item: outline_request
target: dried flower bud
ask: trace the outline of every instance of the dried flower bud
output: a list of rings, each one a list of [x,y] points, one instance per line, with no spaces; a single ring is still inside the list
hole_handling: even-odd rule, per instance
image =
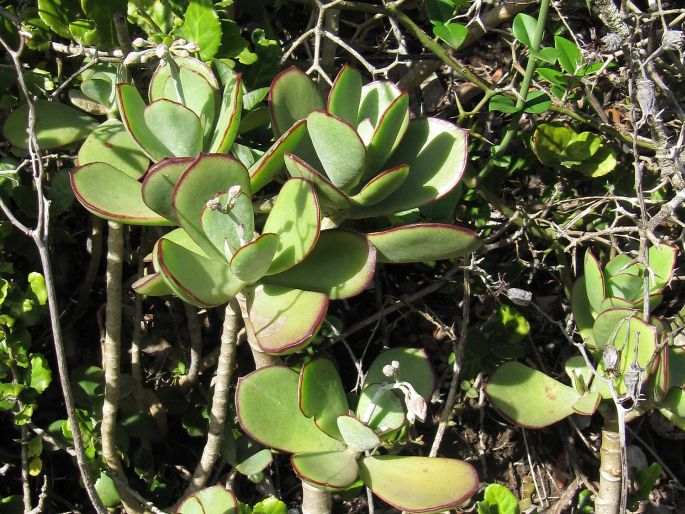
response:
[[[531,303],[532,299],[532,293],[528,291],[522,289],[516,288],[509,288],[506,292],[506,296],[515,304],[521,306],[527,306]]]
[[[674,50],[676,51],[682,48],[683,44],[684,38],[683,32],[678,30],[667,30],[663,33],[661,45],[667,50]]]
[[[162,44],[160,44],[155,47],[155,54],[159,59],[163,59],[168,55],[169,49],[166,45]]]
[[[424,398],[418,394],[414,392],[414,394],[410,395],[409,401],[407,403],[408,412],[408,416],[411,421],[418,419],[423,422],[426,418],[427,412],[427,406],[426,402]]]
[[[603,354],[603,361],[605,369],[610,372],[616,371],[618,366],[618,361],[619,357],[618,352],[614,346],[609,345],[604,348]]]
[[[139,37],[135,39],[134,39],[131,45],[135,48],[143,48],[149,45],[148,41],[143,38]]]
[[[611,32],[603,36],[601,40],[604,44],[606,52],[615,52],[620,49],[622,44],[622,40],[620,36],[615,33]]]
[[[637,98],[642,114],[642,118],[645,119],[649,116],[652,116],[656,114],[656,90],[654,82],[652,80],[645,78],[641,78],[636,81],[637,90],[636,93]]]
[[[139,52],[131,52],[129,53],[128,53],[123,62],[124,66],[127,66],[138,63],[141,61],[141,53]]]

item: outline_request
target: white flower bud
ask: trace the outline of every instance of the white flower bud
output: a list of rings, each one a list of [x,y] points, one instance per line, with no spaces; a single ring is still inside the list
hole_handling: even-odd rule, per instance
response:
[[[387,377],[391,377],[395,374],[395,369],[392,365],[388,364],[388,365],[383,366],[382,371],[383,375]]]
[[[139,52],[129,52],[122,63],[126,66],[128,66],[134,64],[139,63],[141,59],[141,53]]]
[[[158,58],[161,59],[165,58],[168,54],[169,50],[167,46],[163,44],[160,44],[155,47],[155,53]]]
[[[135,48],[142,48],[148,46],[148,41],[143,38],[139,37],[135,39],[134,39],[131,45]]]

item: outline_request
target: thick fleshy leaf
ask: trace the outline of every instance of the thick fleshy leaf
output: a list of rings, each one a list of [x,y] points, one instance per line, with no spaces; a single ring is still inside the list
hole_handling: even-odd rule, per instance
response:
[[[167,99],[184,105],[196,114],[200,121],[203,128],[203,135],[206,141],[207,136],[211,134],[219,101],[216,86],[207,78],[206,73],[201,73],[196,65],[190,66],[177,63],[180,79],[180,84],[171,76],[169,65],[160,63],[151,80],[149,88],[149,101],[153,102],[162,99]],[[180,62],[187,63],[197,60],[191,58],[187,58]]]
[[[340,209],[344,209],[350,206],[350,201],[345,193],[344,193],[332,183],[324,176],[319,173],[307,163],[298,157],[290,153],[285,153],[284,160],[286,168],[291,177],[302,178],[307,180],[315,185],[320,201],[325,204],[330,204],[333,208]]]
[[[628,309],[637,308],[637,302],[633,302],[626,300],[622,298],[612,297],[608,297],[601,303],[600,312],[603,312],[609,309],[620,308],[626,308]],[[656,306],[656,302],[654,303],[650,302],[651,306]]]
[[[320,293],[300,290],[271,285],[260,285],[255,288],[254,293],[248,302],[248,311],[255,335],[257,344],[263,353],[278,354],[285,354],[294,352],[306,346],[317,333],[324,319],[329,303],[327,296]]]
[[[277,249],[279,239],[276,234],[269,233],[265,233],[254,240],[238,249],[233,256],[230,262],[231,269],[238,278],[247,283],[253,283],[262,278],[270,266]]]
[[[358,213],[352,212],[352,217],[366,217],[397,212],[420,206],[443,197],[455,187],[461,179],[467,163],[467,132],[448,122],[432,118],[411,120],[404,138],[386,164],[389,168],[402,165],[408,165],[410,170],[408,177],[398,189],[382,201],[371,207],[366,207]]]
[[[152,160],[156,162],[165,158],[173,156],[168,149],[161,142],[148,125],[145,116],[146,106],[142,97],[135,86],[128,84],[117,84],[117,105],[124,124],[129,133],[142,149]]]
[[[637,311],[633,309],[615,308],[601,312],[597,317],[593,326],[593,336],[598,350],[602,351],[606,346],[611,344],[619,348],[625,344],[625,340],[627,336],[626,330],[631,318],[638,315]],[[617,339],[620,334],[624,339]]]
[[[507,418],[517,424],[526,428],[542,428],[550,425],[574,413],[573,404],[582,396],[572,388],[561,383],[541,372],[517,362],[508,362],[497,369],[487,382],[486,393],[495,407]]]
[[[380,434],[384,434],[392,432],[398,429],[404,425],[406,421],[406,415],[402,401],[392,390],[388,390],[378,393],[381,384],[370,384],[363,389],[359,397],[357,407],[355,413],[356,417]]]
[[[161,238],[156,244],[157,266],[159,271],[177,296],[188,303],[200,307],[212,307],[224,304],[238,293],[244,285],[231,271],[225,261],[212,260],[165,238]]]
[[[173,213],[172,206],[172,200],[173,190],[180,176],[194,159],[189,157],[182,157],[178,158],[168,158],[161,161],[151,167],[143,180],[142,189],[142,194],[143,200],[148,207],[167,219],[176,223]]]
[[[229,261],[238,250],[252,241],[254,237],[254,213],[251,198],[246,194],[242,192],[231,200],[226,192],[216,195],[214,199],[222,208],[216,209],[205,206],[201,213],[201,223],[204,234],[217,250],[222,251]],[[233,203],[232,207],[228,209],[229,201]]]
[[[291,457],[291,463],[296,474],[302,480],[323,489],[335,490],[344,489],[348,487],[358,479],[358,468],[354,453],[348,450],[343,451],[327,452],[298,453]]]
[[[566,360],[564,366],[565,372],[570,379],[574,389],[581,394],[585,393],[588,389],[588,387],[594,376],[591,368],[587,364],[584,358],[580,355],[575,355]]]
[[[599,405],[602,398],[600,394],[596,392],[590,391],[586,391],[572,406],[573,410],[578,413],[582,415],[590,416],[594,414]]]
[[[35,105],[36,118],[35,125],[35,132],[39,147],[43,149],[49,149],[61,147],[86,138],[98,126],[98,122],[83,112],[67,105],[57,102],[50,102],[46,100],[36,100]],[[28,107],[24,104],[15,109],[7,118],[4,124],[3,131],[5,137],[12,145],[24,149],[28,148]]]
[[[589,302],[585,285],[585,277],[582,276],[576,280],[572,289],[571,298],[572,311],[574,316],[576,326],[584,342],[592,349],[596,349],[593,332],[594,319]]]
[[[178,507],[177,514],[236,514],[238,511],[238,502],[233,493],[229,491],[220,485],[215,485],[196,492],[185,499]]]
[[[338,74],[330,91],[327,102],[327,111],[356,127],[358,120],[359,104],[360,104],[362,85],[362,78],[359,71],[346,64]]]
[[[626,273],[620,273],[615,275],[605,278],[605,290],[607,297],[611,297],[624,299],[630,302],[635,302],[640,300],[643,296],[643,280],[639,276]]]
[[[599,314],[602,302],[606,297],[604,276],[598,260],[589,249],[585,254],[584,263],[585,285],[592,314],[594,318]]]
[[[393,83],[389,81],[374,81],[362,87],[360,104],[358,118],[357,116],[358,123],[368,119],[371,127],[375,129],[379,125],[379,121],[388,108],[403,92]],[[370,139],[364,139],[365,143],[369,142]]]
[[[670,389],[670,390],[667,396],[663,402],[658,408],[660,413],[676,426],[685,432],[685,389],[674,387]]]
[[[276,76],[272,82],[269,93],[269,104],[273,128],[277,136],[282,134],[298,121],[307,117],[310,112],[324,108],[324,103],[316,86],[304,72],[295,67],[290,67]]]
[[[678,251],[676,247],[668,244],[662,244],[659,246],[654,246],[649,249],[649,266],[653,272],[650,276],[650,282],[649,284],[651,293],[660,293],[670,282],[673,275],[677,255]]]
[[[389,105],[378,122],[367,148],[367,176],[372,176],[380,169],[392,154],[402,140],[409,125],[409,96],[405,91]]]
[[[670,365],[669,361],[670,353],[666,344],[664,346],[659,354],[657,368],[650,382],[649,387],[652,397],[656,403],[663,401],[667,394],[670,387],[670,380],[669,371]]]
[[[242,81],[240,75],[235,75],[225,84],[217,122],[209,146],[209,151],[213,153],[220,153],[227,152],[233,143],[240,127],[242,107]]]
[[[362,292],[372,282],[376,261],[376,250],[363,235],[351,231],[334,229],[322,231],[316,244],[311,252],[300,264],[281,273],[265,277],[264,282],[324,293],[332,299],[342,299],[354,296]]]
[[[351,197],[349,201],[358,206],[366,206],[373,205],[381,201],[394,192],[406,179],[409,173],[409,166],[402,165],[383,172],[376,176],[363,187],[359,193]]]
[[[358,452],[363,452],[374,449],[380,445],[380,439],[371,428],[363,423],[357,418],[347,414],[337,417],[337,423],[340,434],[348,447]]]
[[[681,347],[675,347],[671,346],[667,348],[669,349],[668,365],[669,363],[668,370],[669,382],[672,387],[678,387],[682,388],[685,387],[685,350]]]
[[[131,287],[136,293],[148,296],[164,296],[173,294],[173,290],[168,285],[160,273],[156,272],[142,277],[133,283]]]
[[[257,192],[270,182],[273,178],[282,168],[284,163],[283,160],[285,154],[294,150],[304,135],[306,135],[306,121],[302,120],[297,122],[291,127],[264,153],[260,159],[251,166],[249,171],[253,194]]]
[[[215,91],[220,90],[220,85],[216,77],[209,66],[200,60],[192,57],[186,57],[174,56],[174,60],[179,68],[199,74],[204,78]],[[163,97],[174,99],[171,97],[166,97],[163,92],[171,75],[170,68],[166,65],[160,65],[155,71],[151,80],[148,93],[151,100]],[[183,84],[184,77],[180,76]]]
[[[307,118],[307,127],[309,136],[326,175],[334,185],[344,191],[349,191],[357,185],[361,178],[366,164],[366,150],[355,129],[348,123],[339,118],[322,111],[313,111]]]
[[[394,382],[396,377],[388,377],[383,374],[383,367],[396,361],[400,364],[397,373],[397,380],[409,382],[423,398],[430,401],[435,385],[435,378],[425,350],[416,348],[394,348],[383,352],[374,360],[369,368],[364,382],[365,384]]]
[[[121,122],[115,119],[109,119],[96,128],[86,139],[79,151],[77,161],[80,166],[94,162],[102,162],[107,163],[137,180],[145,174],[150,161],[127,131]]]
[[[262,231],[277,234],[279,238],[279,242],[276,254],[268,271],[269,274],[275,274],[286,270],[301,262],[312,250],[319,236],[320,224],[320,213],[318,201],[312,184],[302,179],[295,179],[288,180],[282,187]]]
[[[249,177],[245,168],[241,163],[232,157],[221,154],[202,154],[185,170],[179,179],[173,194],[172,201],[174,217],[179,223],[206,253],[213,258],[225,259],[222,239],[221,248],[217,248],[203,228],[202,221],[202,212],[207,202],[218,194],[225,193],[233,186],[240,186],[242,191],[247,197],[251,197]]]
[[[261,472],[273,462],[273,455],[270,449],[262,449],[239,463],[235,465],[235,469],[240,473],[247,476],[256,474]]]
[[[368,238],[378,251],[378,262],[400,263],[421,262],[432,260],[449,259],[460,257],[476,250],[481,243],[476,233],[469,229],[446,224],[430,223],[417,224],[401,226],[383,231],[368,234]]]
[[[640,275],[640,268],[636,261],[627,254],[618,254],[607,263],[604,269],[605,278],[621,273],[628,273],[634,275]]]
[[[235,399],[238,421],[243,431],[251,438],[266,446],[289,453],[308,452],[342,451],[345,447],[343,443],[328,436],[317,427],[313,420],[303,415],[298,406],[298,374],[289,368],[277,366],[272,366],[259,369],[239,379]]]
[[[384,501],[400,510],[416,513],[442,511],[457,507],[477,492],[479,485],[478,475],[474,467],[465,462],[454,459],[387,455],[381,456],[362,457],[358,463],[360,477],[373,492]]]
[[[95,162],[76,168],[70,175],[71,185],[76,197],[83,206],[95,215],[106,219],[123,223],[139,225],[171,225],[169,221],[148,208],[143,201],[141,191],[141,184],[132,177],[108,164],[100,162]]]
[[[166,99],[162,99],[154,102],[145,108],[144,115],[145,122],[157,139],[166,150],[166,157],[195,157],[203,150],[203,133],[200,120],[193,111],[181,104]]]
[[[342,438],[336,420],[339,415],[348,413],[349,409],[345,391],[335,365],[328,358],[316,358],[304,364],[301,370],[299,381],[299,406],[303,414],[309,418],[313,418],[318,427],[327,434],[339,440]]]

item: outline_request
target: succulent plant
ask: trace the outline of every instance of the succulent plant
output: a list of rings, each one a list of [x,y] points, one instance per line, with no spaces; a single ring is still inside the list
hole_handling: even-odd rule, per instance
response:
[[[292,454],[291,462],[297,475],[308,484],[326,490],[344,490],[360,479],[379,497],[398,509],[413,512],[430,512],[452,508],[463,502],[477,491],[479,482],[475,469],[468,463],[453,459],[377,454],[377,450],[397,430],[406,424],[414,405],[429,398],[433,388],[431,370],[424,352],[410,349],[396,349],[381,355],[372,365],[364,387],[376,391],[382,388],[381,394],[375,394],[366,402],[360,402],[354,414],[350,411],[344,389],[334,365],[328,358],[316,358],[306,363],[298,373],[286,367],[276,366],[262,368],[240,379],[235,400],[239,423],[246,434],[268,447]],[[386,422],[401,415],[399,424],[388,430]],[[390,397],[400,408],[395,410]],[[392,391],[401,391],[397,397]]]
[[[130,224],[178,226],[158,240],[152,255],[154,272],[133,285],[138,292],[149,295],[175,294],[188,303],[203,307],[221,306],[241,291],[247,299],[247,308],[259,351],[277,354],[293,352],[305,346],[317,332],[331,299],[346,299],[363,291],[372,279],[377,261],[401,263],[459,257],[480,245],[475,233],[465,228],[436,223],[405,225],[365,234],[340,227],[345,218],[368,218],[416,207],[444,196],[459,183],[466,161],[466,132],[442,120],[409,120],[407,95],[390,82],[375,82],[362,87],[360,74],[347,66],[341,71],[329,96],[328,111],[311,110],[323,105],[314,85],[300,70],[288,69],[275,79],[269,93],[272,124],[278,138],[249,168],[228,154],[239,131],[243,93],[240,76],[228,74],[220,102],[217,81],[205,64],[191,58],[176,58],[175,65],[160,65],[149,86],[150,103],[147,107],[134,85],[116,85],[117,101],[123,122],[109,120],[95,130],[84,143],[71,178],[76,197],[89,211],[108,219]],[[269,200],[267,210],[253,208],[253,195],[272,182],[284,166],[292,175]],[[323,169],[329,179],[315,169]]]
[[[649,274],[650,311],[661,302],[663,292],[672,279],[677,251],[674,246],[662,244],[649,248],[649,270],[625,254],[619,254],[602,267],[596,257],[588,250],[584,260],[584,275],[577,280],[572,292],[572,307],[577,328],[602,379],[598,381],[582,356],[571,357],[564,366],[573,386],[566,385],[538,371],[516,362],[504,363],[489,379],[486,392],[494,405],[505,416],[520,425],[533,428],[548,426],[574,413],[593,414],[602,400],[612,399],[610,383],[620,401],[634,402],[637,414],[655,407],[676,425],[685,429],[685,399],[683,395],[685,380],[682,370],[685,353],[669,341],[669,328],[661,318],[652,315],[648,323],[643,320],[644,284],[645,273]]]
[[[215,485],[196,492],[184,499],[176,511],[176,514],[237,514],[239,511],[239,504],[234,494],[230,491],[220,485]]]

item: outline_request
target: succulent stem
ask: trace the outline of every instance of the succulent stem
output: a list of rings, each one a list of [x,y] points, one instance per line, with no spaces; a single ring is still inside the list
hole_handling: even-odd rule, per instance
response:
[[[332,502],[331,493],[314,487],[303,481],[302,484],[302,514],[328,514],[331,512]]]
[[[621,496],[622,475],[620,439],[618,424],[616,418],[605,418],[604,425],[602,431],[602,444],[600,452],[601,463],[600,466],[600,480],[598,492],[595,502],[595,510],[596,514],[618,514]]]

